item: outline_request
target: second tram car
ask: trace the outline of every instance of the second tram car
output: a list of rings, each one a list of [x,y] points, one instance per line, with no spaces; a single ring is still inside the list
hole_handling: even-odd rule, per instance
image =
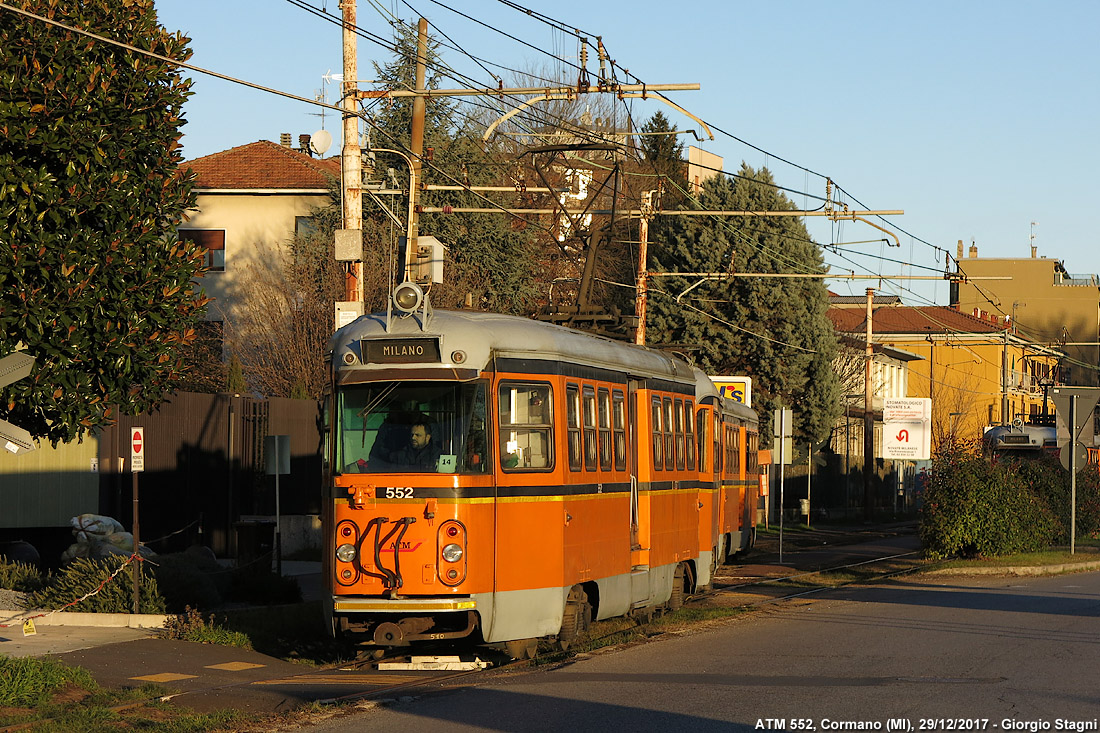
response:
[[[665,353],[527,319],[497,314],[426,310],[401,317],[379,314],[364,316],[335,333],[330,354],[332,390],[325,416],[330,495],[325,502],[327,608],[334,632],[359,635],[366,644],[398,646],[417,641],[470,637],[507,648],[515,657],[533,653],[538,638],[557,637],[566,647],[592,620],[679,606],[685,594],[707,585],[717,564],[753,542],[759,481],[757,414],[721,397],[705,373]]]
[[[1009,425],[1000,425],[989,428],[983,435],[983,451],[995,461],[1007,458],[1036,458],[1046,454],[1057,456],[1059,452],[1057,440],[1056,428],[1052,425],[1043,425],[1017,422]]]

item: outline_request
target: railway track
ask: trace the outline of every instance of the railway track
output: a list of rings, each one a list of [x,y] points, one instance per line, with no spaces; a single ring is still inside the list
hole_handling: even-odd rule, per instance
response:
[[[504,653],[481,646],[417,647],[416,655],[457,655],[467,660],[476,656],[490,663],[488,669],[458,670],[381,670],[379,664],[408,658],[409,651],[392,650],[380,657],[364,654],[360,658],[291,675],[214,688],[200,688],[160,698],[185,703],[188,696],[216,693],[232,699],[234,688],[288,692],[289,697],[326,703],[349,703],[415,695],[477,683],[487,676],[519,672],[531,667],[568,662],[573,656],[602,648],[640,643],[698,626],[696,609],[716,609],[715,613],[702,615],[709,619],[731,617],[765,606],[810,596],[854,582],[864,583],[912,572],[918,565],[915,552],[890,553],[807,571],[775,572],[773,566],[744,564],[719,567],[712,589],[690,596],[685,604],[688,613],[666,614],[646,622],[635,619],[615,619],[593,623],[586,634],[565,651],[553,649],[551,643],[541,643],[535,660],[512,661]],[[772,567],[774,571],[762,576],[761,567]]]

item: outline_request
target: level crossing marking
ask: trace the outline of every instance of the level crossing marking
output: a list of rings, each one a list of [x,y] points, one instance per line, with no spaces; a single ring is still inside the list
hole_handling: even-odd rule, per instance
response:
[[[392,686],[422,682],[430,678],[423,675],[381,675],[376,672],[359,673],[313,675],[306,674],[280,679],[257,681],[250,683],[256,685],[298,684],[305,683],[328,684],[351,684],[379,686]]]

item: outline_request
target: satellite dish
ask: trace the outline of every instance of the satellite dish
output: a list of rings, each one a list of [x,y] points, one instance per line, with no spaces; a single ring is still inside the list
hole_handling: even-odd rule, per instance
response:
[[[332,141],[332,137],[330,133],[323,129],[316,131],[311,137],[309,145],[314,154],[321,156],[331,147]]]

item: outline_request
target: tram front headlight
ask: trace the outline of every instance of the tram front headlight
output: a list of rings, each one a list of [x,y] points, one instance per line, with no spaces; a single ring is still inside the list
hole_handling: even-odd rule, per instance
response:
[[[463,555],[463,550],[461,546],[455,543],[451,543],[444,546],[442,550],[442,556],[444,560],[450,563],[455,563],[461,560]]]
[[[356,550],[353,544],[341,544],[336,550],[336,556],[339,561],[344,562],[352,562],[356,557]]]
[[[424,293],[420,286],[413,282],[404,282],[396,288],[393,294],[393,304],[399,310],[405,313],[411,313],[417,310],[423,302],[424,298]]]

